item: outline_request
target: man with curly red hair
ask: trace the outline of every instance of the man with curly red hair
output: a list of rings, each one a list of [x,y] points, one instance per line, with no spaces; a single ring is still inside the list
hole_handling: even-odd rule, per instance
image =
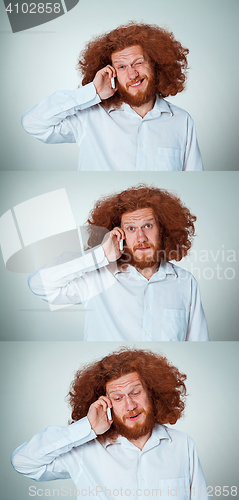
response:
[[[32,274],[29,279],[29,286],[35,294],[54,305],[62,305],[83,303],[86,312],[84,340],[140,340],[144,341],[163,340],[169,341],[208,340],[208,334],[206,322],[200,299],[200,294],[196,280],[190,273],[170,262],[172,260],[180,261],[189,252],[194,234],[194,223],[196,218],[177,196],[153,186],[140,185],[97,201],[88,219],[89,228],[88,251],[78,258],[74,255],[63,256],[62,260],[50,262],[46,267]],[[102,233],[108,231],[104,238]]]
[[[188,435],[168,427],[164,424],[174,424],[182,416],[186,392],[185,381],[186,377],[162,355],[149,351],[124,348],[80,370],[76,374],[69,393],[70,403],[72,407],[72,421],[70,426],[66,427],[51,426],[17,449],[12,456],[12,464],[17,471],[37,481],[46,481],[71,477],[75,483],[79,496],[96,496],[102,499],[114,498],[118,496],[139,497],[152,497],[159,496],[164,499],[174,495],[179,500],[190,499],[207,499],[207,487],[194,442]]]
[[[22,123],[26,131],[46,143],[76,142],[80,150],[78,170],[118,171],[145,170],[203,170],[202,161],[197,141],[195,127],[189,113],[162,99],[170,95],[174,96],[185,88],[188,49],[184,48],[179,41],[175,40],[173,34],[155,25],[131,22],[90,41],[80,56],[77,66],[82,74],[82,87],[72,91],[60,91],[47,98],[23,115]]]

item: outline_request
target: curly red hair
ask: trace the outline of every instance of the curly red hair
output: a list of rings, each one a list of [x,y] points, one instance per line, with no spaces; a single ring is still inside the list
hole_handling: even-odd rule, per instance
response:
[[[93,81],[96,73],[108,64],[112,64],[111,57],[112,53],[124,49],[133,45],[140,45],[145,53],[148,57],[155,71],[158,95],[162,97],[173,96],[180,92],[184,89],[186,77],[188,49],[183,47],[179,41],[175,40],[173,33],[167,31],[159,26],[132,22],[119,27],[90,41],[80,55],[77,66],[83,77],[82,84],[85,85]],[[114,103],[114,105],[120,104],[120,97],[117,91],[111,98],[107,100],[107,105]]]
[[[68,396],[70,404],[72,408],[72,419],[71,423],[75,422],[87,415],[90,405],[97,400],[100,396],[105,395],[107,382],[118,379],[122,376],[133,372],[137,372],[142,383],[148,390],[149,398],[152,400],[155,423],[164,424],[175,424],[178,419],[182,416],[185,406],[186,387],[184,383],[187,377],[183,374],[163,356],[148,350],[132,349],[125,347],[105,357],[101,360],[85,367],[77,372],[70,388]],[[113,423],[109,430],[98,439],[103,441],[108,438],[115,439],[117,434]]]
[[[170,193],[165,190],[143,184],[141,184],[124,191],[120,193],[105,197],[97,201],[89,216],[87,223],[90,225],[90,236],[88,243],[90,247],[100,244],[104,233],[100,228],[106,228],[109,232],[115,227],[120,227],[122,214],[132,212],[144,208],[152,208],[159,227],[160,237],[160,254],[162,259],[179,261],[188,254],[192,244],[192,240],[195,234],[195,230],[194,223],[197,219],[182,202],[177,196]],[[125,259],[123,254],[120,260],[122,263]]]

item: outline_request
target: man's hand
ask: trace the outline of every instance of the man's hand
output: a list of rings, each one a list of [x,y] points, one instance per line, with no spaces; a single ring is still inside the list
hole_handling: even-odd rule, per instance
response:
[[[107,66],[103,68],[97,72],[93,81],[97,93],[101,99],[102,100],[108,99],[110,97],[114,95],[114,94],[117,90],[117,84],[115,89],[111,89],[111,79],[112,77],[116,78],[116,72],[115,70],[112,66],[108,65]]]
[[[112,408],[112,404],[109,398],[105,396],[101,396],[100,398],[91,405],[88,412],[87,417],[90,423],[91,427],[94,431],[96,435],[104,434],[110,427],[113,421],[108,419],[107,414],[107,407]]]
[[[120,239],[125,239],[125,234],[122,228],[116,227],[111,231],[111,232],[106,234],[103,240],[102,245],[105,254],[109,262],[114,262],[120,258],[124,251],[119,250],[119,245]]]

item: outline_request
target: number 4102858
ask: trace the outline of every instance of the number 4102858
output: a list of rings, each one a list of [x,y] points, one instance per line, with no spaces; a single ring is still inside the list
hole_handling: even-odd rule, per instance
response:
[[[14,4],[10,3],[9,4],[6,9],[7,12],[11,14],[12,12],[19,13],[27,14],[28,13],[33,14],[40,13],[38,14],[45,13],[49,14],[52,13],[56,13],[56,14],[61,12],[61,4],[59,3],[31,3],[29,4],[25,2],[25,3],[20,4],[18,3]]]

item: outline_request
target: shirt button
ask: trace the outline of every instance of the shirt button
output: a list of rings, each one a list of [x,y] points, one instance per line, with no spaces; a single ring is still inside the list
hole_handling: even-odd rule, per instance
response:
[[[146,309],[149,310],[150,308],[150,306],[147,306]]]
[[[85,96],[85,100],[88,100],[88,96]]]
[[[140,146],[142,148],[145,146],[141,143]]]
[[[59,448],[59,444],[56,444],[56,448]]]
[[[145,479],[141,479],[141,482],[144,483],[145,481]]]
[[[147,336],[149,336],[149,333],[147,332],[144,334]]]
[[[82,435],[82,433],[79,433],[80,438]]]

